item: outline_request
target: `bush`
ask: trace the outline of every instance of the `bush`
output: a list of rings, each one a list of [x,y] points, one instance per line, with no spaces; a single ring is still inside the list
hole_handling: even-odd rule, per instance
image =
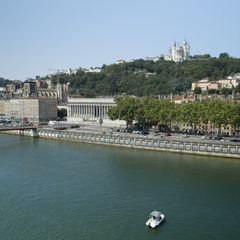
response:
[[[58,130],[66,130],[68,128],[64,127],[61,127],[57,128],[54,129]]]
[[[77,125],[72,125],[71,128],[79,128],[81,126]]]
[[[49,124],[45,122],[43,123],[39,123],[39,125],[47,125]]]

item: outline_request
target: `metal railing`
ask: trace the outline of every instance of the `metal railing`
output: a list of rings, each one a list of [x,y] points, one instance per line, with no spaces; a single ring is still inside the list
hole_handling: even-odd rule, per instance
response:
[[[75,141],[100,144],[111,145],[144,149],[153,150],[172,152],[179,153],[184,153],[201,155],[218,156],[225,157],[240,158],[240,145],[232,143],[231,144],[218,142],[213,144],[213,143],[192,142],[181,140],[152,139],[138,138],[131,136],[126,137],[120,136],[116,136],[101,134],[79,133],[64,131],[51,130],[47,130],[39,129],[38,133],[40,137]]]

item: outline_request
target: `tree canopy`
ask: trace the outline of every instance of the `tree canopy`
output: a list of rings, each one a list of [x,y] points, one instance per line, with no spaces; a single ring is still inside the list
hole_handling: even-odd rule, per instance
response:
[[[224,126],[231,125],[235,129],[240,126],[240,103],[229,101],[224,102],[220,100],[207,100],[202,102],[194,101],[183,102],[182,104],[177,104],[173,101],[164,99],[148,98],[143,98],[143,100],[127,97],[124,98],[120,97],[116,97],[115,100],[117,104],[117,107],[113,107],[109,109],[108,114],[111,120],[115,120],[118,119],[128,121],[126,122],[138,121],[142,122],[145,126],[151,125],[164,124],[168,130],[171,130],[171,126],[172,122],[187,123],[191,126],[211,123],[213,126],[218,128],[219,135],[221,132],[221,127]]]
[[[72,94],[78,94],[87,97],[94,97],[104,95],[117,95],[125,93],[127,95],[134,95],[139,97],[157,95],[167,95],[171,93],[175,94],[189,90],[191,87],[192,82],[196,82],[203,78],[207,77],[211,80],[215,80],[218,78],[225,77],[240,72],[240,59],[231,58],[227,53],[221,53],[219,58],[211,58],[209,54],[192,57],[192,60],[186,60],[182,62],[167,61],[161,60],[157,61],[157,62],[140,59],[131,62],[127,62],[120,64],[103,65],[104,72],[97,73],[91,72],[84,73],[82,70],[78,70],[76,74],[59,74],[59,83],[65,83],[70,82],[69,91]],[[54,82],[57,83],[57,76],[54,76]]]

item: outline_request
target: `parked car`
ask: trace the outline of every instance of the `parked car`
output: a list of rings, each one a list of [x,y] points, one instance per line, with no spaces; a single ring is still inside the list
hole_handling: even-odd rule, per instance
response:
[[[190,136],[186,134],[185,135],[184,133],[183,138],[188,138]]]
[[[203,140],[207,139],[206,136],[202,136],[201,139]]]
[[[231,139],[231,142],[240,142],[240,140],[238,139]]]
[[[106,132],[102,132],[102,134],[106,134]]]
[[[153,134],[155,135],[153,136],[157,136],[161,134],[157,132]]]
[[[171,134],[170,133],[166,133],[165,136],[171,136]]]
[[[224,142],[229,142],[229,141],[225,139],[222,139],[219,141]]]

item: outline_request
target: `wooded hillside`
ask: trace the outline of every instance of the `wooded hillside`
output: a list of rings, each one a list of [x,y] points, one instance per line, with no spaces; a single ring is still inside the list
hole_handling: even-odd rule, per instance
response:
[[[165,61],[163,59],[157,62],[140,59],[130,62],[123,63],[121,64],[103,65],[104,72],[100,73],[85,73],[80,70],[75,74],[68,75],[66,74],[60,74],[59,79],[60,83],[65,83],[70,82],[70,94],[78,94],[87,97],[93,97],[101,95],[116,95],[126,93],[127,95],[146,96],[163,94],[178,93],[184,92],[191,88],[191,83],[201,80],[203,78],[208,77],[212,80],[229,76],[229,75],[233,76],[236,73],[240,72],[240,59],[231,58],[227,53],[220,53],[219,58],[199,59],[201,56],[190,57],[195,60],[190,60],[181,62]],[[55,75],[55,84],[57,80]]]

